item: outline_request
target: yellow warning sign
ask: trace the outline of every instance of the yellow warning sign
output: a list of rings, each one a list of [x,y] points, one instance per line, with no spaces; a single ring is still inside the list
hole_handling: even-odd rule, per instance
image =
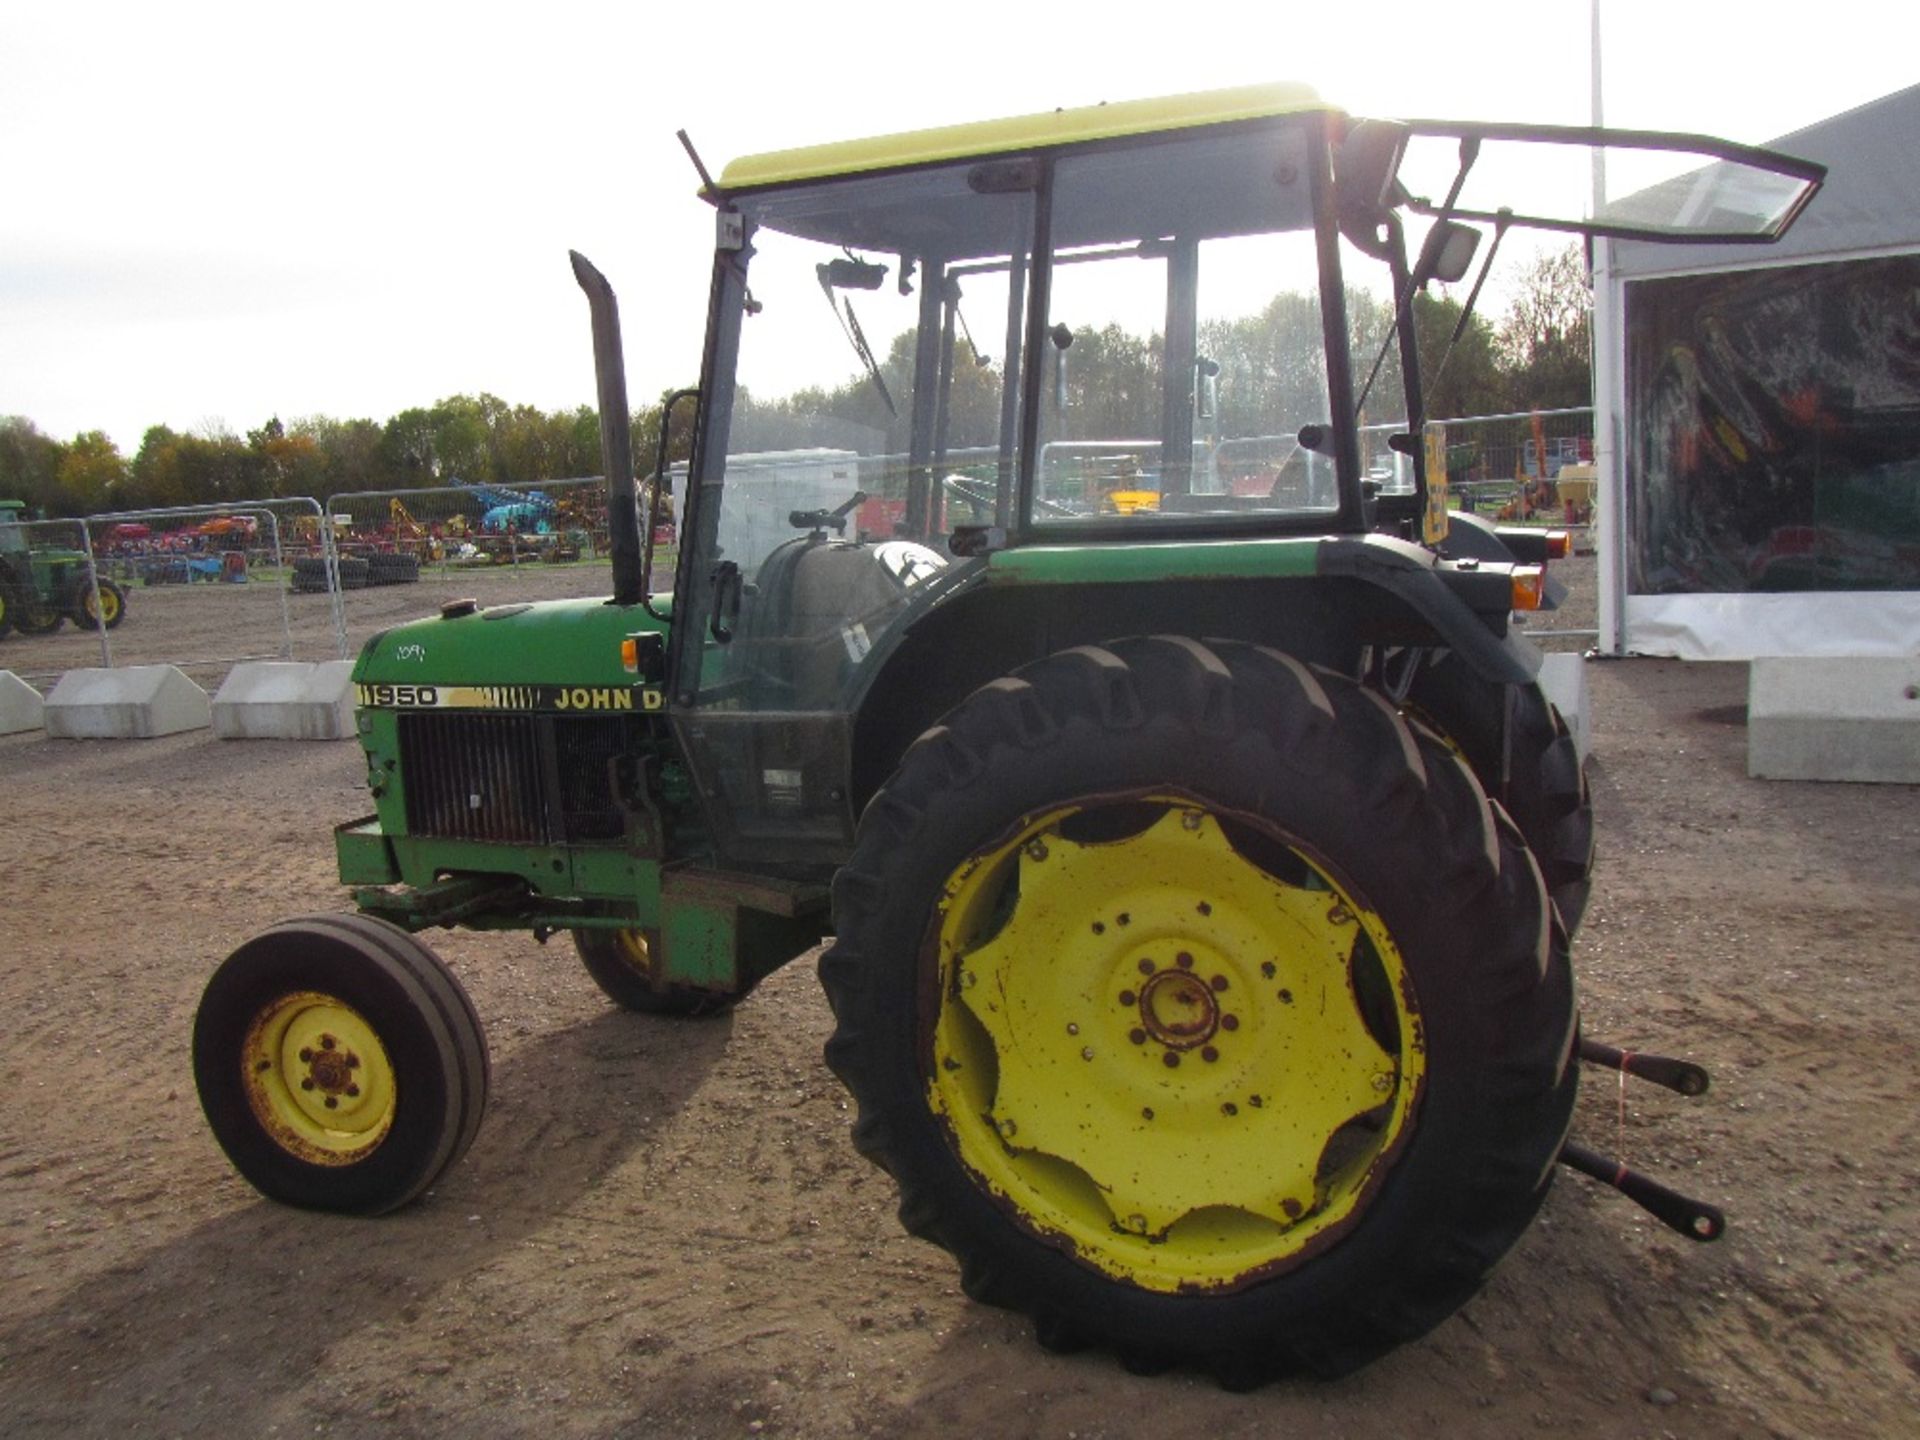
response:
[[[1422,525],[1423,540],[1429,545],[1437,545],[1447,538],[1449,530],[1448,499],[1447,450],[1444,424],[1429,421],[1424,427],[1424,453],[1427,500]]]

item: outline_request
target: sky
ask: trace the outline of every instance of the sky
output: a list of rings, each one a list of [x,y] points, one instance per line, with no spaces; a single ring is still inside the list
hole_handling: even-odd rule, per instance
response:
[[[631,395],[637,404],[697,378],[713,224],[675,130],[686,127],[712,173],[740,154],[1069,106],[1276,80],[1303,80],[1357,115],[1589,123],[1589,0],[1359,0],[1340,6],[1225,0],[1185,7],[977,0],[963,7],[819,5],[439,4],[346,0],[324,7],[180,0],[168,5],[0,0],[0,416],[23,415],[56,439],[103,429],[130,458],[150,425],[244,433],[276,415],[376,419],[453,394],[486,392],[549,410],[594,403],[588,313],[566,262],[575,247],[606,272],[620,297]],[[1607,0],[1602,11],[1605,122],[1763,142],[1915,83],[1920,13],[1884,0],[1726,6],[1680,0]]]

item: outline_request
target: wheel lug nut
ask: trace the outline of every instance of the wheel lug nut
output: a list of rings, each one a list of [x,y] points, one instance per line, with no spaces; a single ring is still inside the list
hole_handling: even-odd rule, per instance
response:
[[[323,1034],[320,1038],[320,1043],[323,1050],[331,1051],[335,1049],[337,1044],[335,1038],[330,1035]]]
[[[1211,1063],[1217,1061],[1219,1057],[1217,1049],[1210,1045],[1202,1048],[1201,1057],[1206,1062]]]
[[[303,1047],[298,1053],[299,1060],[304,1063],[310,1063],[313,1058],[313,1051],[309,1048]]]
[[[1091,1046],[1082,1048],[1081,1055],[1083,1060],[1090,1061],[1094,1059],[1095,1052]]]
[[[1137,968],[1141,974],[1151,976],[1154,972],[1154,963],[1151,959],[1143,958],[1138,963]]]
[[[1180,1063],[1180,1057],[1179,1053],[1171,1050],[1165,1053],[1163,1057],[1163,1062],[1167,1068],[1177,1068]]]
[[[310,1076],[301,1080],[301,1088],[306,1091],[312,1091],[315,1087],[315,1082]]]
[[[1238,1114],[1238,1107],[1231,1101],[1223,1103],[1221,1107],[1222,1113],[1230,1117]]]
[[[1144,1044],[1147,1038],[1146,1032],[1144,1029],[1136,1027],[1129,1031],[1129,1040],[1136,1045]]]
[[[1035,838],[1026,844],[1025,851],[1028,857],[1036,862],[1045,860],[1049,853],[1046,846],[1042,840]]]
[[[336,1097],[330,1095],[325,1098],[324,1103],[325,1107],[331,1110],[337,1108],[338,1102]]]
[[[1137,1001],[1137,994],[1131,990],[1124,990],[1119,994],[1118,1003],[1123,1007],[1132,1007]]]
[[[1211,977],[1209,982],[1211,989],[1217,993],[1224,992],[1229,988],[1228,978],[1224,975],[1216,975]]]
[[[1393,1082],[1391,1076],[1385,1073],[1380,1073],[1373,1078],[1372,1085],[1376,1092],[1384,1094],[1391,1090]]]
[[[360,1058],[354,1053],[349,1051],[347,1055],[346,1062],[350,1069],[356,1069],[360,1067],[361,1063]]]
[[[1229,1012],[1221,1016],[1220,1023],[1222,1028],[1229,1031],[1237,1030],[1239,1023],[1238,1016]]]
[[[1079,1029],[1077,1023],[1069,1022],[1066,1027],[1066,1031],[1068,1035],[1078,1035]]]
[[[1262,962],[1261,971],[1263,977],[1271,979],[1277,974],[1277,967],[1273,961]]]
[[[358,1097],[360,1093],[360,1089],[357,1085],[349,1084],[346,1088],[345,1093],[350,1097]]]
[[[1193,968],[1195,962],[1191,954],[1183,951],[1178,953],[1176,957],[1176,963],[1179,968],[1189,970]]]

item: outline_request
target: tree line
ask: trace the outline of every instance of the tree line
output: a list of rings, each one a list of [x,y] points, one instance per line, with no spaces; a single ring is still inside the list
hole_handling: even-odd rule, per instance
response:
[[[148,428],[136,453],[127,458],[103,431],[86,431],[65,442],[46,435],[27,417],[0,417],[0,496],[24,500],[31,511],[55,517],[295,496],[319,497],[353,491],[422,488],[461,480],[507,485],[598,474],[602,467],[597,413],[590,405],[551,412],[484,394],[451,396],[428,407],[409,408],[383,422],[314,416],[283,422],[277,415],[243,436],[216,425],[184,433],[162,424]],[[658,414],[634,416],[636,453],[650,461]]]
[[[593,406],[547,411],[485,395],[456,395],[379,421],[311,416],[283,422],[277,415],[242,436],[218,425],[186,432],[155,424],[130,458],[101,430],[85,431],[65,441],[46,435],[26,416],[0,417],[0,497],[25,500],[30,512],[57,517],[260,499],[430,487],[455,480],[511,486],[601,473],[598,418]],[[1497,323],[1475,313],[1442,365],[1462,309],[1455,299],[1417,296],[1413,313],[1428,390],[1427,414],[1436,418],[1589,405],[1591,299],[1579,250],[1542,255],[1522,276],[1514,301]],[[1294,392],[1308,393],[1318,377],[1290,374],[1273,358],[1314,349],[1287,339],[1297,327],[1317,326],[1317,307],[1310,296],[1281,294],[1258,315],[1206,328],[1200,348],[1222,366],[1218,403],[1229,434],[1264,413],[1306,413]],[[1157,394],[1160,336],[1133,336],[1115,327],[1076,338],[1070,373],[1078,428],[1090,435],[1131,433],[1145,394]],[[864,376],[838,388],[767,401],[737,396],[734,443],[737,450],[835,443],[821,419],[884,431],[898,424]],[[1363,384],[1383,348],[1387,352],[1365,413],[1384,422],[1403,416],[1397,348],[1388,344],[1393,308],[1381,298],[1354,289],[1346,297],[1356,384]],[[950,444],[991,444],[998,426],[997,376],[962,349],[955,370]],[[661,419],[657,407],[632,416],[635,467],[650,469]],[[911,336],[901,336],[881,364],[893,394],[910,393]],[[688,427],[675,425],[675,459],[684,459]]]
[[[1577,246],[1539,257],[1522,272],[1514,300],[1497,322],[1475,312],[1461,326],[1463,304],[1447,296],[1416,295],[1412,309],[1428,418],[1443,419],[1589,406],[1591,302],[1583,258]],[[1325,415],[1320,306],[1315,294],[1283,291],[1254,315],[1201,324],[1196,349],[1216,370],[1214,435],[1254,436]],[[731,439],[734,450],[779,450],[815,446],[866,450],[905,450],[915,339],[906,332],[876,359],[881,385],[855,374],[836,387],[810,387],[776,399],[736,394]],[[1164,338],[1111,324],[1074,333],[1066,353],[1064,386],[1042,385],[1050,400],[1043,438],[1069,440],[1136,438],[1159,428]],[[1354,287],[1345,295],[1351,367],[1357,391],[1373,379],[1360,411],[1363,424],[1403,422],[1407,412],[1391,301]],[[954,349],[946,435],[950,450],[996,445],[1001,420],[999,371],[961,342]]]

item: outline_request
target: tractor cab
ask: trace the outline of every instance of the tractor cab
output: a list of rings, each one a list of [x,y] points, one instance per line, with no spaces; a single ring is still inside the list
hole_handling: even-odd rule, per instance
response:
[[[1345,568],[1384,573],[1416,614],[1385,623],[1473,650],[1489,673],[1526,678],[1495,654],[1510,608],[1538,596],[1486,562],[1525,559],[1470,543],[1470,574],[1447,559],[1443,474],[1429,477],[1413,329],[1354,335],[1347,287],[1370,284],[1407,310],[1416,288],[1467,276],[1482,234],[1521,224],[1598,233],[1765,239],[1787,223],[1812,188],[1807,169],[1732,147],[1617,134],[1631,148],[1684,154],[1709,163],[1597,220],[1481,200],[1481,171],[1510,177],[1505,151],[1530,147],[1585,160],[1598,133],[1350,121],[1304,86],[1277,85],[1083,109],[737,160],[705,192],[717,209],[718,244],[669,666],[668,706],[730,861],[833,860],[851,843],[858,807],[880,778],[854,757],[889,752],[1007,664],[1075,640],[1205,620],[1216,634],[1243,634],[1251,610],[1272,608],[1248,588],[1219,615],[1218,593]],[[1356,426],[1364,406],[1406,422],[1386,487],[1363,465]],[[1198,604],[1175,583],[1157,605],[1141,603],[1142,582],[1201,578],[1230,583]],[[1440,615],[1444,587],[1485,618],[1478,637]],[[1013,623],[984,591],[1045,588]],[[1363,639],[1320,630],[1328,662],[1346,664]],[[1410,249],[1406,226],[1425,217],[1424,241]]]

